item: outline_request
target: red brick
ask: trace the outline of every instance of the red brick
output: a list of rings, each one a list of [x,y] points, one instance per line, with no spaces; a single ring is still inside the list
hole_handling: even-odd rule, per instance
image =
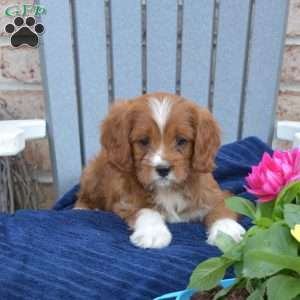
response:
[[[51,169],[51,163],[50,159],[49,148],[48,140],[49,139],[46,138],[42,139],[30,141],[26,143],[26,147],[24,153],[24,155],[26,159],[34,168],[39,170],[50,171]]]
[[[280,92],[279,94],[279,98],[277,110],[277,117],[280,121],[281,120],[300,121],[300,91],[299,93],[295,92]]]
[[[44,118],[44,96],[42,91],[27,91],[22,90],[18,91],[0,91],[0,120],[17,119]],[[51,170],[51,164],[49,156],[49,148],[48,141],[45,137],[44,139],[34,140],[26,143],[26,147],[24,153],[26,160],[32,164],[35,168],[43,170]]]
[[[286,46],[285,48],[284,55],[282,72],[281,76],[281,80],[282,82],[291,83],[300,83],[300,46]]]
[[[300,35],[300,0],[290,0],[289,14],[288,21],[287,34],[291,36],[293,36]]]
[[[0,120],[17,119],[42,118],[44,118],[44,96],[42,91],[29,91],[19,90],[17,91],[0,91]]]

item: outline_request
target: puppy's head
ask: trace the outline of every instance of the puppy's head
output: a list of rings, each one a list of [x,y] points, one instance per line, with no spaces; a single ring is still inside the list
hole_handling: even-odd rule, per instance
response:
[[[199,107],[193,103],[173,94],[158,93],[144,95],[130,101],[120,102],[114,105],[109,115],[102,125],[102,144],[106,150],[110,162],[124,172],[131,172],[146,189],[154,189],[159,187],[183,184],[192,172],[208,173],[212,171],[214,166],[214,156],[220,144],[220,129],[208,110]]]

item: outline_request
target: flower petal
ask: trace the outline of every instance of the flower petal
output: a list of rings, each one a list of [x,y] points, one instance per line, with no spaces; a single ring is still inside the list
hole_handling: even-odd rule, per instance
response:
[[[257,199],[258,200],[256,201],[261,203],[273,201],[275,199],[274,195],[267,195],[262,197],[261,197]]]
[[[268,180],[267,183],[266,181],[263,185],[263,190],[268,194],[276,194],[277,191],[276,190],[271,184]]]
[[[274,172],[267,170],[266,173],[267,178],[270,183],[277,191],[282,188],[284,181],[281,177],[282,176],[279,176]]]

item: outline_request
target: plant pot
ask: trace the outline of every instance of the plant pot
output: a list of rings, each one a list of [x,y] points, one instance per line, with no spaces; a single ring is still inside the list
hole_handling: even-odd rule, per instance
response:
[[[169,293],[162,296],[158,297],[152,300],[163,300],[167,299],[180,300],[190,300],[191,296],[197,291],[194,289],[186,289],[186,290]],[[220,282],[220,286],[224,288],[225,288],[231,285],[235,282],[235,279],[233,278],[229,278],[231,279],[225,279]]]

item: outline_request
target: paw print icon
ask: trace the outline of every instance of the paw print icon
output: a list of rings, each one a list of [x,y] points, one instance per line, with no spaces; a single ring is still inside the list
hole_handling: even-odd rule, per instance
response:
[[[40,23],[36,23],[36,21],[34,17],[28,17],[25,19],[21,17],[16,17],[14,20],[13,24],[11,23],[6,25],[5,27],[5,31],[10,34],[12,34],[11,37],[11,45],[14,47],[18,47],[22,45],[27,45],[32,47],[36,47],[38,45],[39,41],[39,35],[43,34],[44,30],[44,26]]]

